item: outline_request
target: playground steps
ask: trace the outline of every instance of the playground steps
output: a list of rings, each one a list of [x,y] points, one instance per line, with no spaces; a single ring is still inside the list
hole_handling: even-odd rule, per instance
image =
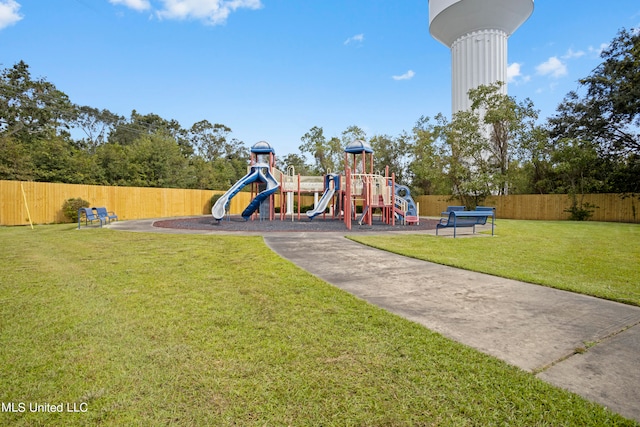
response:
[[[414,224],[419,225],[419,216],[406,216],[405,221],[406,224],[411,225],[409,224]]]
[[[406,212],[401,209],[397,208],[399,207],[394,207],[394,212],[404,218],[404,223],[408,225],[413,224],[419,225],[419,216],[415,215],[406,215]]]

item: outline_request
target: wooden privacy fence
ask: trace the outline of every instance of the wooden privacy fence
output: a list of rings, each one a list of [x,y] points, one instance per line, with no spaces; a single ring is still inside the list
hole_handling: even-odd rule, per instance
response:
[[[27,225],[29,213],[34,224],[69,222],[62,210],[64,202],[71,198],[81,198],[89,202],[91,206],[103,206],[117,214],[120,220],[197,215],[210,214],[210,200],[214,194],[222,194],[224,191],[128,187],[84,185],[10,181],[0,180],[0,225]],[[240,192],[230,203],[230,213],[240,213],[250,201],[250,194]]]
[[[566,220],[571,215],[566,211],[571,205],[571,200],[567,194],[553,194],[549,195],[525,195],[491,196],[482,205],[496,207],[497,217],[508,219],[537,220]],[[598,207],[594,209],[591,220],[595,221],[640,223],[640,202],[637,197],[622,198],[617,194],[588,194],[584,196],[583,203],[589,203]],[[459,200],[451,200],[449,196],[417,196],[414,201],[420,203],[420,216],[438,216],[450,205],[463,205]]]
[[[198,215],[210,214],[210,199],[215,194],[222,194],[224,191],[104,186],[11,181],[0,180],[0,225],[28,225],[29,213],[34,224],[41,224],[67,222],[62,210],[65,200],[72,198],[81,198],[86,200],[93,206],[103,206],[116,213],[120,220]],[[568,219],[569,215],[565,210],[571,205],[568,195],[511,195],[490,197],[483,204],[497,207],[497,218],[545,220],[561,220]],[[640,203],[637,198],[630,197],[625,199],[616,194],[593,194],[584,196],[584,201],[596,205],[592,220],[600,221],[640,223]],[[419,196],[414,199],[420,203],[420,216],[438,216],[449,205],[460,205],[458,200],[449,200],[449,196]],[[240,192],[231,200],[229,208],[232,214],[240,214],[250,202],[250,192]],[[307,197],[304,202],[311,203],[312,199]]]

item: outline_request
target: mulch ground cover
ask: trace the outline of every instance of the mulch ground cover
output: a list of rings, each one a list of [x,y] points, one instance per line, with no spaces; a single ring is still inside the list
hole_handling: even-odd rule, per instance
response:
[[[310,220],[304,216],[298,221],[297,217],[293,222],[290,218],[283,220],[278,219],[271,221],[258,219],[245,221],[241,216],[232,216],[219,221],[210,216],[181,218],[155,221],[153,227],[180,229],[217,231],[260,232],[349,232],[342,220],[330,218],[316,218]],[[372,225],[360,224],[356,221],[352,221],[352,227],[351,232],[395,232],[400,231],[415,232],[435,229],[438,221],[431,219],[421,219],[419,224],[405,225],[397,223],[393,226],[384,223],[378,218],[374,218]]]

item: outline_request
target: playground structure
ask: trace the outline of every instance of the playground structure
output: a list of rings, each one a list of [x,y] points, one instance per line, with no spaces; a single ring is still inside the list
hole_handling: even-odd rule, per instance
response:
[[[301,208],[303,195],[315,195],[313,208],[305,212],[307,219],[312,220],[320,215],[338,220],[343,220],[347,229],[351,229],[353,220],[361,224],[372,225],[374,214],[379,211],[381,221],[387,224],[396,225],[396,221],[404,225],[419,224],[418,206],[411,196],[408,187],[396,184],[394,174],[389,175],[388,166],[383,174],[373,172],[373,149],[364,141],[358,140],[349,144],[344,151],[344,174],[329,173],[324,176],[308,176],[296,175],[293,167],[288,167],[286,174],[275,168],[275,151],[268,142],[260,141],[252,146],[248,173],[238,181],[218,199],[212,208],[212,216],[219,221],[226,217],[230,200],[247,185],[251,185],[251,201],[241,214],[244,219],[274,220],[276,216],[275,207],[275,195],[280,190],[279,211],[280,220],[301,220],[302,216]],[[297,213],[294,208],[294,200],[297,196]]]
[[[251,149],[250,166],[247,174],[239,180],[226,192],[218,199],[212,208],[212,214],[215,219],[220,220],[224,217],[230,200],[241,190],[246,186],[251,184],[252,200],[245,210],[242,213],[242,217],[247,221],[258,210],[261,214],[265,212],[269,212],[269,220],[273,220],[273,195],[279,188],[279,184],[272,172],[280,172],[275,169],[275,151],[266,141],[262,141],[255,144]],[[260,189],[262,183],[265,188]]]

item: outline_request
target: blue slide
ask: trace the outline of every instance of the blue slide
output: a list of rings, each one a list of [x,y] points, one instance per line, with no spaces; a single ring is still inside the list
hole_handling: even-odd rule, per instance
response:
[[[256,196],[242,213],[243,218],[249,219],[251,215],[259,207],[261,202],[278,190],[279,184],[273,175],[267,170],[266,174],[261,171],[266,165],[253,165],[250,170],[249,173],[239,180],[225,193],[218,199],[212,208],[212,215],[217,220],[224,218],[225,213],[230,201],[243,187],[256,181],[267,184],[267,188]]]
[[[265,190],[256,195],[256,196],[245,209],[242,214],[242,217],[247,221],[251,216],[259,207],[262,202],[263,201],[278,190],[279,184],[273,175],[267,170],[266,176],[259,169],[258,176],[258,181],[262,182],[267,184]]]

